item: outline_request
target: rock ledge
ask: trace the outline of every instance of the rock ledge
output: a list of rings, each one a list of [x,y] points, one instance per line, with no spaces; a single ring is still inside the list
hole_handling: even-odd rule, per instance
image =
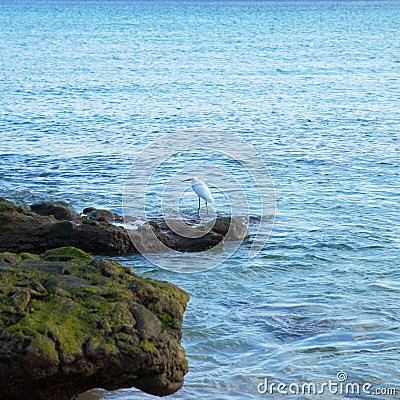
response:
[[[238,218],[218,216],[210,230],[195,238],[175,233],[164,219],[154,220],[129,231],[120,225],[123,218],[106,210],[98,210],[90,207],[85,209],[83,215],[79,216],[68,204],[61,202],[42,202],[31,205],[30,209],[17,206],[10,201],[0,198],[0,251],[40,253],[49,249],[66,246],[74,246],[93,254],[144,253],[153,253],[164,252],[170,249],[180,252],[202,252],[221,245],[226,241],[242,241],[250,236],[246,223]],[[194,225],[201,233],[204,228],[193,221],[189,221],[188,227]],[[174,224],[181,220],[169,221]]]
[[[78,394],[97,387],[111,390],[133,386],[151,394],[162,396],[175,392],[182,386],[184,377],[188,369],[184,351],[180,344],[183,314],[189,298],[188,294],[173,284],[139,277],[126,268],[108,260],[95,259],[81,250],[71,247],[65,247],[47,251],[41,255],[4,253],[0,255],[0,397],[9,400],[71,400]]]

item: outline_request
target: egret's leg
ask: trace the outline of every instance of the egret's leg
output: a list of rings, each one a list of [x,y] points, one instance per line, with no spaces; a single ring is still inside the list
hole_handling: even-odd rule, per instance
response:
[[[206,206],[207,216],[208,214],[208,209],[207,200],[206,202]]]
[[[199,216],[200,214],[201,200],[199,196],[198,212]]]

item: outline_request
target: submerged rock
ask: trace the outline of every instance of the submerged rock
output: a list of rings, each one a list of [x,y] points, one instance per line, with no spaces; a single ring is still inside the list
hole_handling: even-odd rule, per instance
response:
[[[77,248],[66,247],[47,251],[41,255],[2,253],[0,259],[0,398],[10,400],[71,400],[78,394],[97,387],[112,390],[134,386],[148,393],[161,396],[171,394],[180,388],[188,368],[184,351],[180,344],[182,318],[189,296],[173,284],[138,277],[129,269],[107,260],[97,260]]]

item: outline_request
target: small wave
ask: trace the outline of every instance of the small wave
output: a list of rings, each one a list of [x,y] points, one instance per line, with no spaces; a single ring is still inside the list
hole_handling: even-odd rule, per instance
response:
[[[348,244],[342,243],[324,242],[325,243],[320,243],[314,246],[317,247],[315,248],[321,249],[325,248],[339,250],[343,251],[344,250],[350,251],[354,251],[358,250],[354,247]]]
[[[399,292],[400,290],[400,282],[389,280],[381,280],[368,285],[368,286],[372,288],[376,287],[379,288],[383,289],[388,290]]]

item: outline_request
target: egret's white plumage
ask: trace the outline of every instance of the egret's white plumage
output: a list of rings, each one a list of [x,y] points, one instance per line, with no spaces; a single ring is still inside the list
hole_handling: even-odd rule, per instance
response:
[[[193,179],[189,179],[186,181],[191,180],[191,185],[193,190],[199,197],[199,214],[200,212],[200,198],[201,198],[205,199],[207,212],[208,212],[207,203],[213,204],[214,200],[210,190],[206,184],[198,178],[196,177],[191,178]]]
[[[193,190],[198,196],[202,198],[207,202],[211,204],[215,201],[214,200],[209,188],[208,187],[204,182],[200,180],[196,177],[194,177],[191,182],[191,185]]]

